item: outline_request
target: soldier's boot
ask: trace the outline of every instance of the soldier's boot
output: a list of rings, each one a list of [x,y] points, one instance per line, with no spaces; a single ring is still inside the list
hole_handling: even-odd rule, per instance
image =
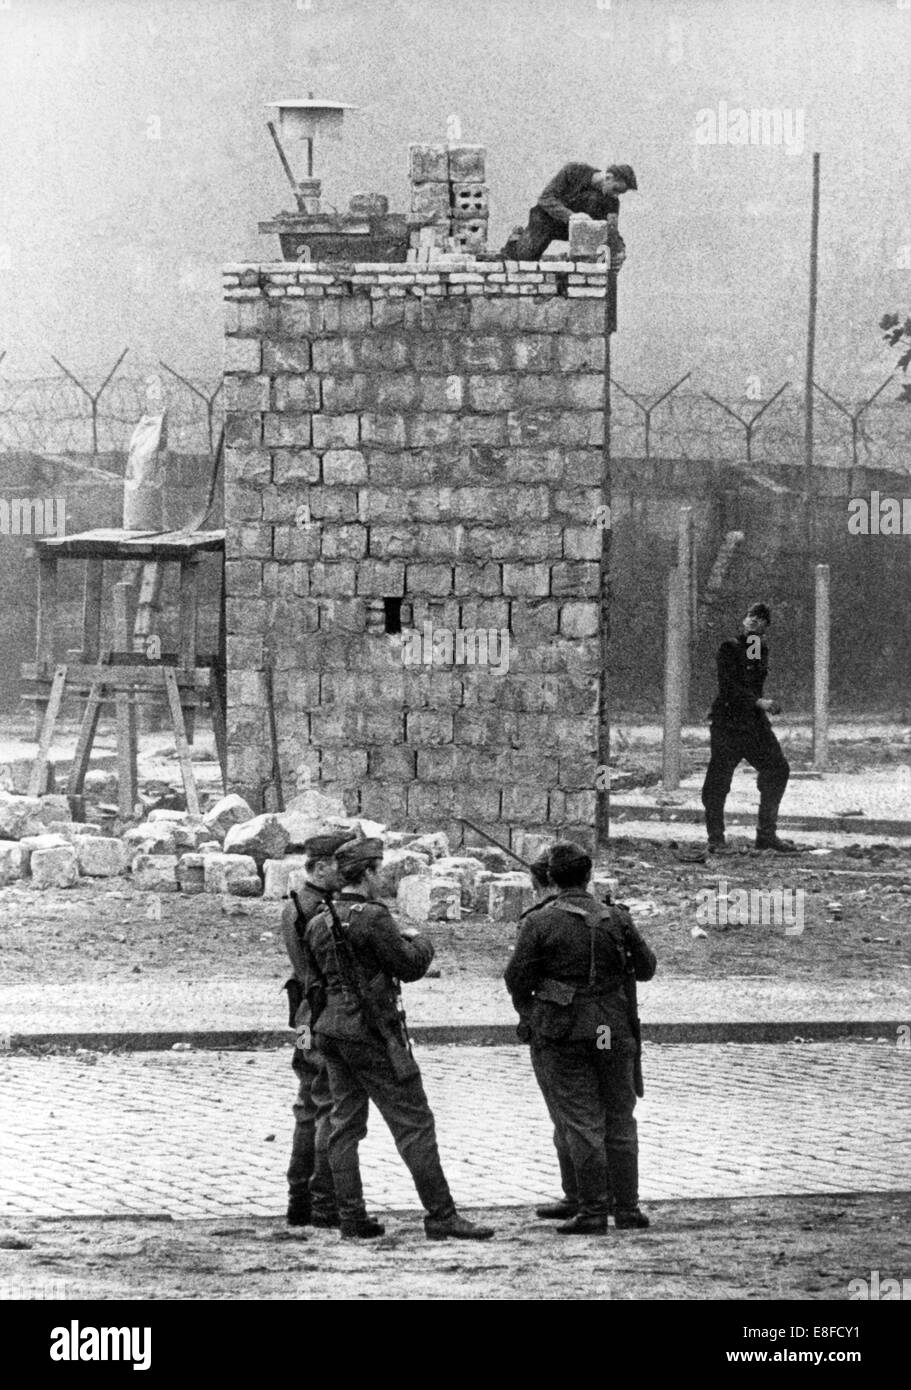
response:
[[[374,1218],[365,1214],[357,1217],[342,1216],[339,1221],[341,1237],[348,1239],[358,1238],[363,1239],[369,1239],[381,1236],[385,1233],[385,1226]]]
[[[647,1229],[650,1225],[649,1219],[638,1207],[638,1150],[628,1152],[612,1152],[610,1156],[611,1181],[613,1194],[613,1206],[614,1224],[617,1229]]]
[[[650,1221],[648,1216],[637,1207],[635,1209],[614,1213],[614,1224],[617,1229],[646,1229],[650,1227]]]
[[[536,1214],[538,1218],[546,1220],[558,1220],[565,1221],[577,1215],[579,1209],[578,1203],[567,1198],[563,1198],[553,1204],[545,1205],[536,1208]]]
[[[778,837],[777,833],[765,833],[761,832],[757,832],[755,844],[757,851],[770,851],[782,854],[796,854],[801,852],[800,847],[790,841],[784,840]]]
[[[289,1226],[300,1227],[310,1225],[312,1221],[312,1214],[311,1199],[308,1190],[295,1187],[289,1187],[289,1196],[286,1219]]]
[[[555,1228],[558,1234],[567,1236],[580,1235],[606,1234],[608,1230],[608,1219],[606,1213],[602,1215],[591,1213],[578,1212],[573,1218]]]
[[[338,1228],[340,1225],[340,1218],[337,1211],[327,1208],[322,1208],[314,1205],[312,1213],[312,1217],[311,1224],[316,1228]]]
[[[495,1233],[493,1228],[474,1223],[454,1211],[451,1215],[443,1217],[426,1216],[424,1221],[426,1237],[431,1240],[442,1240],[452,1238],[470,1240],[489,1240]]]

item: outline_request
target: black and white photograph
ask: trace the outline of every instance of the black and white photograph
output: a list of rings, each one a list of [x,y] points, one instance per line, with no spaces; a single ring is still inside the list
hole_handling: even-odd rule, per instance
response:
[[[0,0],[0,1297],[5,1337],[20,1326],[30,1368],[101,1362],[164,1372],[169,1317],[213,1316],[240,1335],[286,1302],[599,1302],[623,1305],[625,1335],[670,1374],[680,1350],[655,1303],[698,1329],[705,1369],[745,1363],[876,1366],[895,1315],[872,1305],[911,1300],[911,0]]]

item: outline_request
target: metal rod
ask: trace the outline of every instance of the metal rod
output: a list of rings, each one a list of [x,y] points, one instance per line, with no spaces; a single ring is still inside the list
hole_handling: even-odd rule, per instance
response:
[[[828,759],[829,672],[830,654],[830,567],[825,564],[818,564],[815,568],[814,680],[813,757],[813,764],[816,769],[823,770],[827,767]]]
[[[811,522],[811,500],[813,492],[814,436],[814,400],[812,387],[814,373],[817,303],[820,171],[820,155],[815,151],[812,166],[812,194],[809,281],[809,299],[805,385],[805,478],[804,489],[808,539],[812,533]]]
[[[463,816],[456,816],[455,818],[478,834],[514,860],[527,870],[531,867],[528,862],[509,848],[495,837],[482,829],[469,819]]]
[[[672,567],[668,572],[665,662],[665,675],[662,779],[664,791],[673,791],[679,787],[681,775],[682,690],[683,680],[683,635],[684,581],[678,567]]]
[[[283,168],[294,193],[299,211],[303,212],[305,208],[301,193],[273,122],[269,121],[267,126],[274,142]],[[308,162],[312,162],[312,151]]]

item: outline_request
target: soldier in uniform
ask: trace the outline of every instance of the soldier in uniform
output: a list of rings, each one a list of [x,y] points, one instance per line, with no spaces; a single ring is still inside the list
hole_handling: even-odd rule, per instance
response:
[[[312,972],[302,937],[307,925],[337,886],[336,850],[353,838],[351,831],[313,837],[288,851],[300,849],[307,856],[305,864],[306,882],[297,895],[301,910],[289,897],[282,911],[282,933],[295,975],[287,986],[296,1005],[292,1022],[298,1033],[292,1064],[299,1081],[298,1098],[294,1105],[295,1124],[291,1158],[287,1174],[289,1193],[287,1223],[292,1226],[338,1227],[339,1222],[327,1151],[331,1097],[325,1065],[312,1044],[311,1004],[307,992],[312,986]]]
[[[328,1150],[343,1236],[369,1238],[383,1234],[384,1226],[366,1213],[358,1159],[358,1143],[367,1135],[368,1101],[373,1101],[389,1128],[425,1208],[425,1233],[429,1239],[488,1239],[494,1230],[474,1224],[458,1214],[439,1160],[434,1120],[405,1032],[398,982],[421,979],[435,955],[431,942],[417,932],[401,930],[380,898],[378,873],[384,848],[380,839],[364,839],[341,847],[336,858],[343,891],[308,924],[305,940],[325,995],[325,1004],[314,1023],[314,1034],[326,1064],[333,1099]]]
[[[552,1106],[569,1153],[575,1185],[565,1195],[579,1207],[557,1230],[562,1235],[605,1233],[612,1193],[615,1225],[620,1229],[645,1228],[650,1223],[638,1206],[638,1142],[634,1108],[641,1086],[638,1071],[638,1022],[632,1015],[626,975],[629,970],[640,981],[653,977],[656,957],[635,928],[626,909],[599,903],[588,891],[593,861],[580,846],[560,841],[549,852],[549,873],[558,895],[531,912],[523,922],[504,978],[517,1010],[529,1025],[537,1055],[535,1066],[549,1110]]]
[[[736,767],[744,759],[756,769],[760,800],[755,848],[780,853],[796,853],[795,845],[777,836],[778,809],[789,778],[789,766],[768,717],[780,713],[778,702],[762,697],[768,670],[768,651],[764,636],[771,622],[770,608],[764,603],[752,604],[743,620],[740,636],[722,643],[717,654],[719,690],[711,710],[711,752],[702,792],[710,854],[731,852],[725,840],[724,805]]]

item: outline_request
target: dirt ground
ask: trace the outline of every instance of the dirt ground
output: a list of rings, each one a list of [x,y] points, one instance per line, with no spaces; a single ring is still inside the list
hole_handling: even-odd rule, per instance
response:
[[[659,956],[663,976],[703,977],[758,975],[804,980],[902,978],[908,967],[911,932],[911,865],[907,854],[889,848],[835,852],[823,859],[806,856],[784,859],[745,853],[706,865],[681,864],[667,845],[617,840],[608,867],[620,879],[619,899],[630,902],[635,919]],[[0,889],[0,983],[9,986],[67,979],[75,986],[142,975],[159,979],[207,979],[215,962],[222,979],[274,978],[278,986],[287,973],[277,902],[138,892],[127,882],[81,881],[75,889],[38,891],[25,884]],[[720,875],[730,888],[804,888],[806,931],[797,938],[757,925],[712,929],[696,950],[691,934],[699,891],[714,889]],[[458,923],[430,923],[426,927],[437,948],[436,964],[445,978],[491,978],[500,976],[515,937],[515,925],[472,914]],[[828,905],[834,899],[842,904],[838,921]]]
[[[281,1219],[186,1221],[154,1220],[25,1220],[0,1235],[0,1294],[3,1298],[130,1299],[434,1299],[757,1300],[782,1299],[847,1300],[849,1281],[879,1269],[882,1280],[911,1270],[911,1196],[903,1193],[800,1197],[654,1203],[652,1230],[564,1240],[529,1210],[512,1208],[469,1213],[497,1226],[497,1236],[485,1245],[427,1242],[415,1214],[386,1216],[387,1235],[371,1242],[342,1242],[334,1231],[289,1232]]]

